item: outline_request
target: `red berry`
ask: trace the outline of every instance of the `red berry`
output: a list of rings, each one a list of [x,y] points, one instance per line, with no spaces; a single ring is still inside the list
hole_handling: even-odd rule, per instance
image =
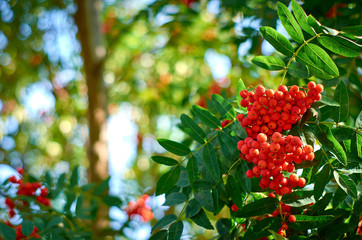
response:
[[[234,204],[232,204],[231,210],[235,212],[239,210],[239,208]]]
[[[21,175],[25,174],[24,173],[24,169],[21,167],[19,167],[15,170]]]
[[[292,223],[296,222],[296,218],[295,215],[291,215],[288,217],[288,221],[291,223]]]
[[[308,88],[311,89],[315,89],[316,87],[316,83],[312,81],[308,83]]]

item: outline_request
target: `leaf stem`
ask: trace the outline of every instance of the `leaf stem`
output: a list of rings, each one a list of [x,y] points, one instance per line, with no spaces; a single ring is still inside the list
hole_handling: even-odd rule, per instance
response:
[[[283,75],[281,81],[279,85],[282,85],[283,82],[286,76],[286,75],[288,68],[293,60],[294,60],[301,49],[311,41],[316,38],[322,35],[323,34],[325,33],[322,32],[318,34],[317,34],[311,38],[306,41],[304,41],[302,45],[300,45],[296,52],[295,52],[289,60],[285,68],[284,69]]]

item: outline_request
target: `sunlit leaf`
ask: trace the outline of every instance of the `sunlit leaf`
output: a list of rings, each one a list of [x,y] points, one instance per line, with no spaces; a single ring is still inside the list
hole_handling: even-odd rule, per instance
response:
[[[308,19],[306,14],[301,6],[294,0],[292,0],[292,9],[295,17],[301,28],[309,34],[313,36],[315,35],[315,33],[308,23]]]
[[[297,78],[309,78],[311,76],[311,72],[310,72],[308,67],[304,64],[299,62],[293,62],[289,65],[288,69],[288,73],[294,77]]]
[[[359,56],[359,52],[353,49],[347,47],[343,45],[334,39],[333,36],[322,36],[318,38],[318,42],[327,49],[337,54],[347,57],[355,57]]]
[[[294,40],[299,43],[305,42],[304,41],[304,37],[302,31],[294,17],[289,11],[287,7],[279,1],[277,4],[277,10],[279,18],[283,26],[288,33],[291,37]]]
[[[286,37],[285,37],[274,29],[270,27],[260,27],[260,32],[263,38],[267,41],[278,51],[283,54],[287,56],[292,56],[294,52],[293,46],[292,45]]]
[[[320,67],[315,64],[314,63],[307,55],[307,54],[302,51],[300,51],[296,57],[296,60],[308,66],[308,67],[313,73],[316,76],[323,79],[331,79],[335,77],[327,73]]]
[[[257,56],[252,59],[252,63],[253,63],[258,66],[267,70],[274,71],[282,70],[285,68],[285,64],[280,58],[272,56]]]
[[[340,74],[336,65],[329,55],[321,48],[314,44],[310,43],[305,46],[302,48],[306,51],[305,52],[311,61],[317,66],[325,72],[330,75],[334,76],[338,76]]]

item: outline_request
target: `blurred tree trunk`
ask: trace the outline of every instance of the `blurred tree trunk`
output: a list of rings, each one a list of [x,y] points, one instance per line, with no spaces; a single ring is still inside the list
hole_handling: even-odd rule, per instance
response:
[[[102,34],[100,30],[100,25],[99,12],[101,9],[101,1],[97,0],[77,0],[78,9],[74,17],[78,30],[78,38],[81,45],[85,78],[88,90],[88,116],[89,136],[88,149],[89,167],[88,178],[89,182],[100,182],[108,177],[108,155],[106,125],[107,121],[106,104],[106,92],[103,80],[103,64],[106,53],[105,47],[103,43]],[[100,204],[98,214],[95,219],[94,224],[95,237],[98,235],[101,229],[108,226],[108,209],[104,204]]]

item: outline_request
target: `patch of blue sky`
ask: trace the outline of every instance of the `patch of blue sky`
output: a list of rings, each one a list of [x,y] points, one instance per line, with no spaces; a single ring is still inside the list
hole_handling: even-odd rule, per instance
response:
[[[230,71],[232,66],[231,61],[229,57],[223,54],[218,53],[216,50],[212,49],[207,49],[204,57],[206,62],[209,66],[210,67],[213,78],[216,79],[225,78]]]

